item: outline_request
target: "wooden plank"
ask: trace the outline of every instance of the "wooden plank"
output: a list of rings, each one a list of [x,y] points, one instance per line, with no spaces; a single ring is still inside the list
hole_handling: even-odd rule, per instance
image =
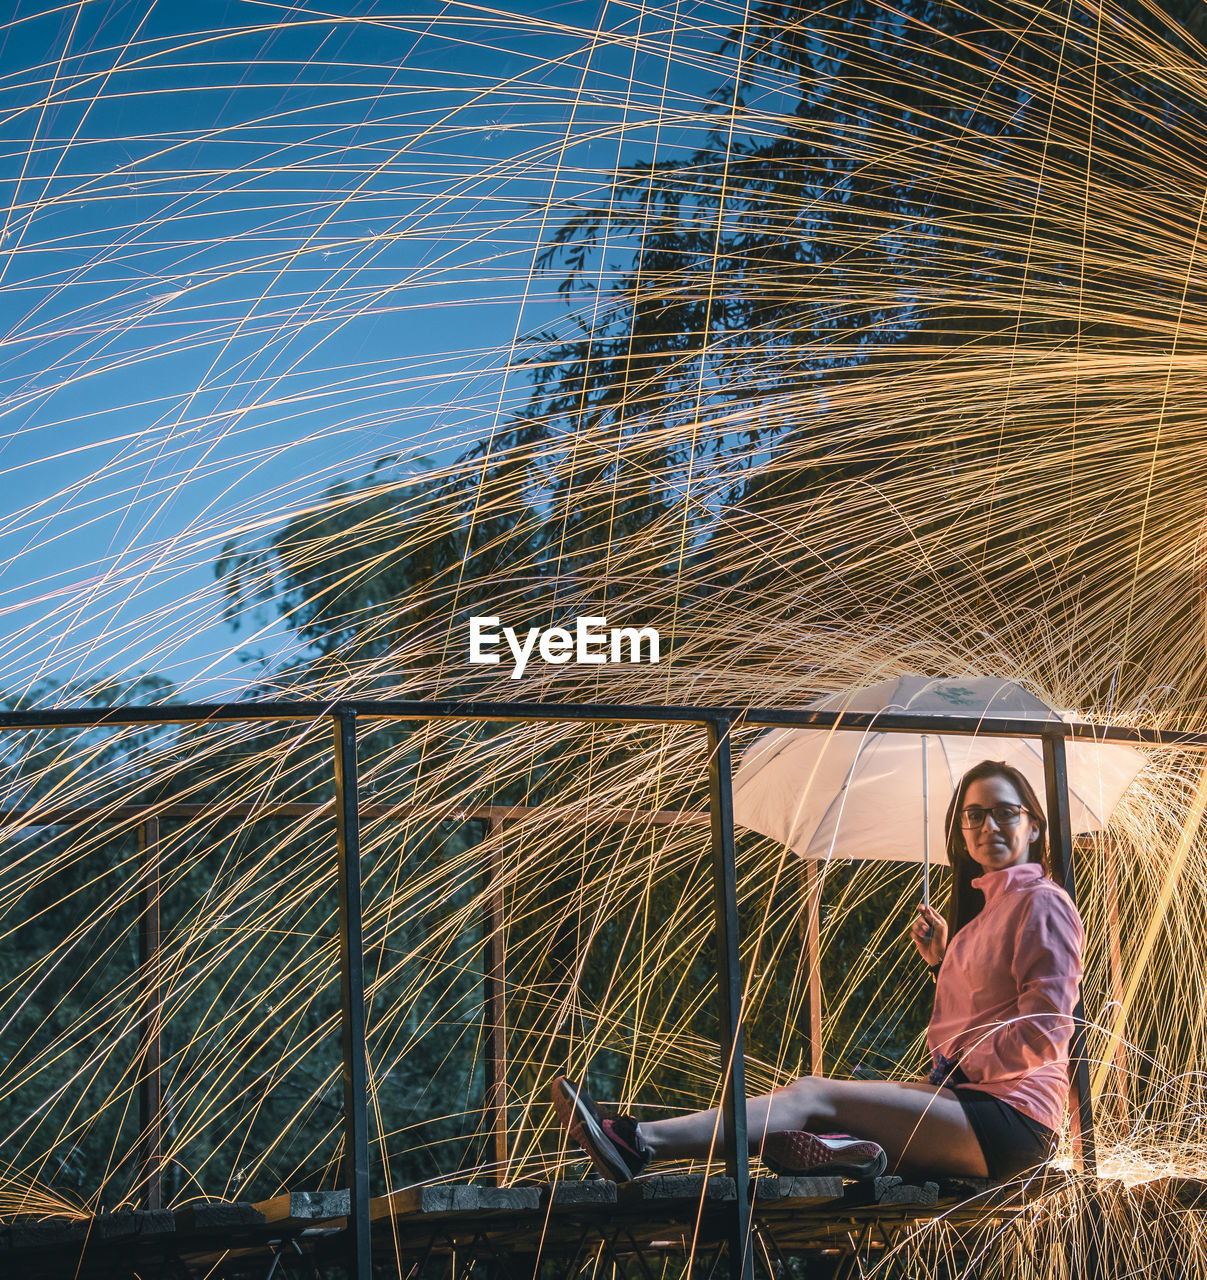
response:
[[[540,1210],[541,1188],[536,1186],[503,1188],[472,1185],[445,1184],[404,1189],[383,1197],[375,1197],[371,1203],[371,1215],[374,1220],[405,1217],[428,1217],[453,1214],[509,1214]]]
[[[793,1208],[800,1207],[806,1204],[830,1202],[842,1199],[843,1193],[843,1180],[838,1176],[814,1177],[781,1175],[779,1179],[779,1198],[781,1202],[790,1201]]]
[[[132,1211],[104,1214],[93,1219],[89,1231],[89,1241],[130,1240],[163,1236],[176,1233],[176,1219],[170,1210],[161,1209]]]
[[[178,1231],[203,1232],[214,1232],[246,1227],[261,1226],[265,1224],[265,1216],[250,1202],[200,1201],[185,1206],[174,1213]]]
[[[844,1191],[843,1204],[855,1206],[891,1204],[907,1204],[934,1205],[938,1201],[939,1187],[937,1182],[907,1183],[898,1175],[885,1175],[874,1179],[849,1183]]]
[[[897,1179],[897,1185],[877,1189],[876,1203],[882,1205],[892,1204],[932,1206],[936,1204],[938,1199],[938,1183],[928,1181],[918,1184],[905,1183]]]
[[[617,1183],[603,1179],[589,1179],[576,1181],[565,1180],[553,1182],[540,1187],[540,1208],[575,1208],[587,1206],[608,1206],[617,1204]]]
[[[620,1185],[604,1180],[568,1181],[511,1188],[458,1184],[410,1188],[372,1201],[373,1215],[383,1236],[390,1218],[403,1230],[398,1239],[427,1240],[424,1224],[438,1221],[448,1243],[438,1245],[437,1252],[481,1245],[518,1258],[541,1247],[555,1251],[574,1247],[584,1224],[594,1217],[626,1224],[638,1240],[676,1242],[703,1203],[733,1203],[734,1181],[701,1173],[647,1178]],[[346,1222],[346,1192],[295,1192],[256,1204],[200,1201],[173,1215],[166,1211],[122,1212],[93,1219],[17,1224],[0,1229],[0,1258],[10,1259],[0,1270],[39,1280],[76,1266],[83,1256],[88,1275],[117,1249],[125,1259],[155,1260],[156,1238],[175,1235],[181,1256],[215,1260],[220,1256],[260,1257],[273,1233],[283,1226],[295,1228],[301,1241],[307,1232],[335,1232]],[[773,1233],[780,1247],[805,1254],[839,1246],[865,1222],[901,1223],[934,1214],[941,1186],[932,1181],[913,1183],[889,1175],[860,1185],[836,1178],[763,1177],[755,1183],[753,1212]],[[966,1222],[1026,1204],[1017,1186],[947,1180],[943,1189],[962,1198],[945,1211]],[[1168,1179],[1128,1189],[1112,1188],[1110,1194],[1166,1204],[1207,1202],[1207,1179]],[[1046,1193],[1069,1182],[1067,1176],[1055,1170],[1042,1183]]]
[[[940,1198],[966,1200],[986,1193],[995,1185],[989,1179],[954,1177],[944,1177],[938,1179],[939,1192]]]
[[[540,1187],[501,1187],[469,1185],[453,1187],[453,1206],[455,1211],[478,1214],[487,1213],[513,1213],[527,1211],[537,1212],[540,1206]]]
[[[1165,1176],[1142,1183],[1135,1184],[1125,1190],[1125,1194],[1137,1200],[1153,1200],[1159,1205],[1177,1204],[1180,1208],[1193,1209],[1207,1207],[1207,1179],[1183,1176]]]
[[[435,1185],[403,1189],[381,1197],[374,1197],[371,1203],[371,1215],[374,1220],[404,1216],[419,1216],[452,1212],[452,1187],[448,1185]]]
[[[11,1251],[62,1247],[68,1245],[83,1245],[90,1224],[88,1220],[59,1219],[40,1222],[14,1223],[6,1229],[7,1248]]]
[[[987,1179],[967,1178],[938,1178],[938,1202],[946,1206],[952,1205],[969,1214],[993,1212],[1020,1207],[1033,1201],[1072,1188],[1074,1181],[1073,1175],[1066,1171],[1049,1167],[1034,1174],[1024,1182],[995,1183]]]
[[[255,1204],[254,1208],[263,1215],[266,1222],[275,1225],[311,1225],[316,1222],[346,1217],[350,1207],[350,1192],[347,1188],[339,1190],[289,1192]]]
[[[705,1177],[702,1173],[682,1175],[665,1175],[640,1179],[618,1185],[618,1202],[626,1205],[649,1204],[671,1201],[687,1201],[698,1202],[702,1199],[713,1202],[735,1199],[735,1184],[732,1178],[724,1176]]]

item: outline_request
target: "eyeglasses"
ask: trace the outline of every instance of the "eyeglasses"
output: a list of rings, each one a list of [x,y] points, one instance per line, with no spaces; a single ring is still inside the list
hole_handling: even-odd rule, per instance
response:
[[[1019,821],[1023,813],[1029,813],[1025,806],[1006,803],[1001,803],[988,808],[977,806],[968,806],[961,811],[960,824],[962,828],[973,830],[981,828],[990,813],[999,828],[1011,827]]]

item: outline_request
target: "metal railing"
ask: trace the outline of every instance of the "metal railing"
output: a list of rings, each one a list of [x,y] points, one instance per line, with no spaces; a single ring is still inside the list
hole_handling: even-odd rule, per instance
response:
[[[716,972],[720,1005],[725,1168],[736,1189],[726,1232],[731,1275],[751,1280],[753,1269],[732,784],[731,737],[735,728],[768,727],[1041,739],[1053,870],[1075,902],[1076,884],[1067,782],[1066,743],[1070,739],[1207,749],[1207,734],[1065,722],[892,713],[854,713],[770,708],[359,700],[335,704],[270,702],[158,707],[0,712],[0,730],[328,720],[332,726],[337,830],[344,1119],[342,1183],[349,1189],[348,1258],[350,1280],[369,1280],[371,1243],[368,1118],[369,1102],[361,900],[360,820],[368,812],[405,812],[406,806],[360,804],[356,737],[358,726],[369,721],[572,722],[700,726],[707,736],[713,905],[717,932]],[[502,906],[489,890],[486,896],[484,984],[487,1039],[486,1104],[488,1125],[499,1152],[506,1153],[506,1063],[503,1048]],[[144,858],[140,923],[140,961],[149,983],[158,984],[158,818],[200,812],[213,806],[167,806],[104,810],[106,819],[138,813]],[[146,990],[143,1024],[147,1031],[140,1085],[147,1201],[159,1200],[159,991]],[[1084,1011],[1079,997],[1070,1049],[1084,1164],[1095,1171],[1094,1120],[1085,1045]],[[47,808],[0,811],[0,825],[52,823],[86,811]],[[255,808],[256,817],[311,813],[330,805],[269,804]],[[667,815],[662,820],[705,820],[705,815]]]

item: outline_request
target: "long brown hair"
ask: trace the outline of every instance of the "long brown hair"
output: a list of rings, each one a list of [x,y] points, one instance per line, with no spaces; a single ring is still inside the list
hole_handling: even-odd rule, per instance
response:
[[[1031,844],[1027,861],[1040,863],[1048,875],[1047,822],[1034,790],[1022,772],[1002,761],[985,760],[974,766],[963,775],[948,807],[945,822],[947,857],[953,873],[952,888],[948,911],[949,940],[981,911],[985,903],[984,894],[972,885],[972,880],[983,874],[983,869],[971,858],[959,819],[968,787],[975,781],[998,776],[1011,783],[1024,806],[1039,828],[1038,838]]]

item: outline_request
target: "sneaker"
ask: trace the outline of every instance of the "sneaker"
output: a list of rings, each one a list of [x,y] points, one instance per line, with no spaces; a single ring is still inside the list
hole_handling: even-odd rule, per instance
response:
[[[617,1182],[629,1181],[638,1176],[649,1162],[650,1154],[638,1138],[636,1118],[626,1115],[603,1118],[583,1087],[563,1076],[557,1078],[552,1084],[552,1103],[559,1120],[572,1139],[586,1151],[597,1171],[607,1178]]]
[[[760,1155],[764,1163],[776,1173],[791,1176],[836,1176],[860,1180],[874,1178],[884,1174],[887,1164],[887,1155],[879,1144],[844,1134],[817,1135],[804,1131],[785,1131],[766,1134]]]

